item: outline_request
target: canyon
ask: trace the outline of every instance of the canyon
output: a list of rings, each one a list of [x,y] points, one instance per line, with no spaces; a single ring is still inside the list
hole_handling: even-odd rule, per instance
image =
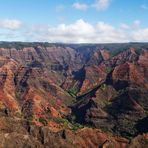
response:
[[[148,43],[129,43],[95,44],[72,44],[50,43],[33,42],[28,43],[22,42],[0,42],[0,132],[0,147],[4,147],[8,148],[19,147],[35,148],[36,147],[67,148],[71,147],[82,148],[132,148],[145,148],[148,144]]]

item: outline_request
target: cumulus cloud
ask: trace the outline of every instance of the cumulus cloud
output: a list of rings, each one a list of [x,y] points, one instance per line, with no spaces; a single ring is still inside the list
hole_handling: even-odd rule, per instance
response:
[[[120,25],[121,29],[130,29],[130,26],[124,23],[121,23]]]
[[[3,40],[12,40],[31,41],[55,42],[68,43],[108,43],[119,42],[144,41],[148,41],[148,27],[146,28],[141,28],[140,22],[139,20],[135,20],[134,22],[130,24],[122,23],[117,27],[116,25],[116,27],[108,23],[100,21],[98,23],[94,24],[89,23],[83,20],[84,19],[80,19],[75,21],[75,22],[70,24],[66,24],[62,23],[56,26],[42,25],[24,26],[24,28],[22,29],[15,30],[10,29],[10,26],[8,30],[4,29],[2,32],[2,28],[8,28],[8,26],[6,27],[1,27],[0,39]],[[13,29],[14,29],[19,28],[17,27],[13,27]]]
[[[83,3],[81,3],[77,2],[73,4],[72,7],[79,10],[87,10],[88,9],[88,5]]]
[[[141,23],[140,20],[135,20],[133,23],[133,28],[137,29],[138,28],[139,28]]]
[[[75,22],[75,23],[67,25],[65,24],[59,24],[58,26],[54,27],[50,26],[46,28],[41,26],[37,26],[31,31],[29,31],[27,35],[35,41],[37,40],[40,41],[59,42],[72,43],[91,43],[110,42],[124,42],[128,41],[128,39],[125,32],[119,28],[118,29],[104,22],[99,22],[95,25],[93,25],[81,19],[80,19]]]
[[[125,30],[126,28],[126,30],[131,29],[132,30],[136,30],[140,28],[141,21],[139,20],[135,20],[131,25],[125,24],[127,23],[122,23],[120,24],[120,28]]]
[[[109,6],[111,2],[111,0],[96,0],[96,1],[93,5],[92,3],[92,7],[96,8],[96,9],[101,11],[106,10]]]
[[[139,29],[136,31],[132,32],[132,36],[134,41],[138,41],[145,42],[147,41],[148,43],[148,28],[143,28],[145,29]]]
[[[3,29],[9,29],[13,30],[18,29],[21,27],[22,24],[23,23],[18,20],[12,20],[6,19],[4,20],[0,20],[0,28]]]
[[[96,0],[89,5],[85,3],[81,3],[77,2],[72,5],[73,8],[80,10],[87,10],[87,9],[92,7],[93,8],[94,8],[99,11],[103,11],[107,9],[109,6],[111,2],[111,0]]]
[[[126,37],[126,33],[122,30],[120,28],[116,28],[109,24],[102,22],[98,22],[98,23],[95,30],[96,30],[96,34],[95,37],[96,35],[96,40],[95,42],[99,41],[100,42],[127,42],[128,40]]]

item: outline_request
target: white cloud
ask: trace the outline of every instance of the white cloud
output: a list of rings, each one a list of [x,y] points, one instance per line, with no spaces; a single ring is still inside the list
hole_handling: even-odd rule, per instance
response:
[[[132,25],[132,29],[139,29],[141,23],[140,20],[135,20]]]
[[[96,27],[96,32],[95,37],[96,35],[96,40],[95,42],[99,41],[100,42],[127,42],[128,40],[126,37],[126,33],[120,29],[118,28],[116,28],[109,24],[102,22],[98,22],[97,26]]]
[[[87,8],[92,8],[90,7],[94,8],[99,11],[103,11],[107,9],[109,6],[112,0],[96,0],[89,5],[85,3],[82,3],[76,2],[71,6],[74,8],[80,10],[84,10],[82,11],[89,9]]]
[[[43,41],[56,42],[75,43],[91,43],[110,42],[124,42],[128,41],[128,39],[125,32],[120,29],[121,28],[116,29],[116,28],[108,24],[103,22],[99,22],[95,25],[93,25],[81,19],[79,21],[78,19],[75,23],[67,25],[65,24],[59,24],[58,26],[54,27],[42,27],[36,26],[31,32],[30,30],[27,38],[32,38],[33,41]]]
[[[73,4],[72,7],[79,10],[87,10],[88,9],[88,5],[83,3],[81,3],[77,2]]]
[[[136,31],[132,32],[132,36],[134,41],[139,41],[143,42],[148,41],[148,28],[143,28],[145,29],[139,29]]]
[[[111,0],[96,0],[96,1],[93,5],[92,3],[92,7],[96,8],[96,9],[101,11],[104,10],[105,10],[109,7]]]
[[[107,43],[120,42],[141,41],[148,41],[148,27],[146,28],[141,28],[140,22],[141,21],[137,20],[130,24],[121,23],[118,27],[116,27],[107,23],[100,21],[98,23],[94,24],[93,25],[87,22],[82,19],[80,19],[70,24],[65,24],[63,23],[56,26],[42,25],[33,25],[31,28],[29,25],[23,26],[23,29],[13,30],[14,28],[17,29],[20,25],[3,26],[5,25],[1,23],[0,31],[1,29],[0,36],[0,40],[9,40],[34,41],[44,41],[53,42],[74,43]],[[5,29],[5,28],[9,28],[10,29]]]
[[[141,21],[140,20],[136,20],[130,25],[125,23],[121,23],[120,26],[121,29],[126,30],[130,29],[133,30],[138,30],[140,27]]]
[[[0,20],[0,28],[3,29],[13,29],[11,30],[15,29],[19,29],[21,27],[22,23],[21,22],[17,20],[12,20],[6,19],[4,20]]]
[[[130,26],[124,23],[121,23],[120,25],[121,29],[130,29]]]
[[[68,25],[62,24],[61,24],[56,27],[49,27],[48,31],[50,35],[51,33],[52,35],[52,37],[49,37],[49,40],[55,42],[53,41],[62,42],[63,39],[63,42],[85,42],[85,40],[89,41],[91,38],[91,37],[94,33],[94,27],[88,23],[84,21],[81,19],[79,20],[78,20],[73,24]]]

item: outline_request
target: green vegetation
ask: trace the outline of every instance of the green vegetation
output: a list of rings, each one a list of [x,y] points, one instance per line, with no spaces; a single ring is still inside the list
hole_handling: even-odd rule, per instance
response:
[[[15,94],[17,98],[20,98],[21,94],[20,90],[19,92],[18,90]]]
[[[72,129],[74,131],[75,131],[79,129],[84,128],[84,126],[78,123],[73,123],[72,126],[73,124]]]
[[[121,49],[115,50],[110,51],[110,57],[113,57],[124,51],[128,49],[129,48],[119,48]]]
[[[70,97],[66,97],[64,100],[64,104],[67,106],[69,106],[75,103],[76,102],[75,97],[71,97],[70,99]],[[71,96],[70,93],[69,95]]]
[[[102,84],[101,87],[102,90],[104,90],[108,87],[107,86],[106,84]]]
[[[20,50],[24,48],[31,47],[36,48],[34,47],[40,46],[46,48],[47,47],[51,47],[56,46],[54,47],[59,47],[59,46],[63,48],[67,47],[68,44],[59,43],[55,43],[43,42],[9,42],[1,41],[0,44],[0,48],[14,48],[18,50]],[[69,46],[72,46],[72,44],[69,44]]]
[[[68,124],[69,122],[67,119],[63,118],[55,118],[54,121],[58,123],[64,123]]]
[[[112,104],[112,101],[104,101],[105,105],[108,106]]]
[[[77,93],[78,89],[75,87],[71,88],[68,90],[68,92],[72,97],[75,97]]]
[[[22,118],[22,116],[21,112],[16,112],[15,115],[17,118]]]
[[[54,45],[54,44],[46,42],[0,42],[0,48],[14,48],[18,50],[20,50],[27,47],[35,47],[39,46],[46,47],[50,47]]]
[[[117,97],[123,95],[126,91],[127,93],[127,89],[122,89],[117,92]]]
[[[45,127],[48,123],[47,120],[42,117],[40,117],[39,119],[39,123],[40,121]]]
[[[137,131],[137,129],[135,127],[136,122],[134,120],[132,123],[130,119],[126,119],[124,115],[121,119],[118,119],[118,122],[116,123],[118,123],[115,128],[116,129],[116,133],[119,133],[119,136],[121,133],[122,136],[127,138],[130,139],[131,137],[136,135]]]
[[[71,122],[65,118],[55,118],[54,120],[55,122],[65,124],[63,125],[67,128],[69,128],[74,131],[75,131],[79,129],[84,127],[84,126],[78,123],[72,122]]]
[[[142,49],[138,48],[137,47],[136,52],[139,56],[141,52],[141,50]]]
[[[33,118],[32,114],[31,116],[30,114],[26,119],[31,122],[32,122]]]
[[[109,73],[112,71],[112,67],[111,66],[107,66],[107,70],[106,68],[108,74]]]

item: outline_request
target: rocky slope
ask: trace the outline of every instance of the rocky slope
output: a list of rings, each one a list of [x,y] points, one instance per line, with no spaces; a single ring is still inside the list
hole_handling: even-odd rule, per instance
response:
[[[94,45],[90,44],[86,45],[80,44],[76,45],[40,43],[14,43],[0,42],[0,121],[0,138],[2,142],[0,147],[50,147],[81,147],[127,147],[142,147],[148,144],[147,134],[148,130],[147,126],[148,122],[147,118],[148,114],[148,49],[148,44],[144,43],[112,44],[98,44]]]

